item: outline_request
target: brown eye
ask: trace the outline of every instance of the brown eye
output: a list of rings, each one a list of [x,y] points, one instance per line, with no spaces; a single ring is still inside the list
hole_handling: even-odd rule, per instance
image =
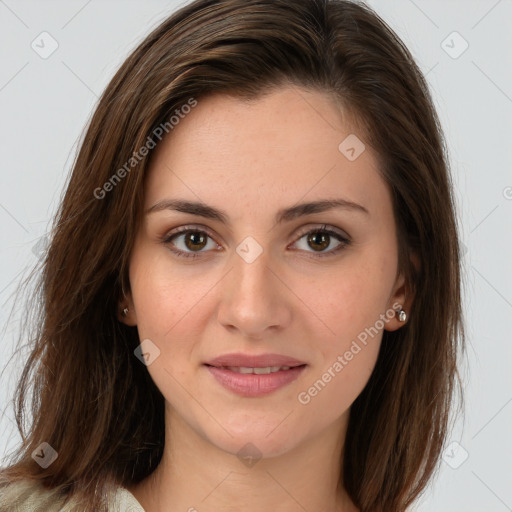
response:
[[[330,244],[330,236],[322,232],[315,232],[308,235],[308,243],[311,247],[316,249],[322,251],[327,248]]]
[[[183,235],[186,247],[191,250],[196,250],[196,249],[200,250],[206,246],[207,239],[207,235],[206,235],[199,231],[195,232],[191,231]]]
[[[195,258],[199,257],[210,250],[218,250],[219,246],[215,242],[212,237],[207,231],[188,227],[184,227],[165,237],[162,241],[167,248],[179,257],[186,258]],[[304,246],[299,248],[302,252],[313,253],[315,257],[325,257],[334,255],[343,249],[351,243],[350,239],[342,234],[332,229],[328,229],[324,226],[320,228],[313,229],[301,235],[298,241],[293,245],[300,245],[299,242]],[[208,243],[211,239],[212,246],[208,247]],[[337,242],[333,249],[333,241]]]
[[[215,249],[218,247],[209,234],[205,231],[197,229],[183,228],[165,237],[162,241],[169,249],[179,257],[190,258],[200,257],[203,252],[207,252],[210,249]],[[211,247],[207,248],[209,240],[211,240]]]
[[[334,255],[350,244],[350,240],[345,236],[338,232],[331,229],[327,229],[324,227],[311,230],[303,234],[295,245],[299,245],[299,249],[305,251],[303,252],[316,253],[314,257],[321,257]],[[301,248],[299,243],[302,239],[306,239]],[[338,243],[332,249],[333,240]]]

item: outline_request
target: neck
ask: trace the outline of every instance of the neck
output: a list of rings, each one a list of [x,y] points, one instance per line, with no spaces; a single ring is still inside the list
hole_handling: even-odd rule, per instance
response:
[[[358,512],[346,492],[340,484],[343,443],[339,441],[345,437],[348,412],[325,430],[320,432],[284,453],[268,457],[259,455],[259,450],[253,444],[241,443],[244,448],[233,454],[223,450],[200,435],[181,420],[179,416],[168,411],[165,424],[173,426],[166,431],[166,441],[163,457],[157,469],[143,481],[128,488],[147,512],[168,511],[212,512],[220,510],[230,511],[259,512],[263,510],[273,510],[277,512],[294,512],[306,510],[322,510],[330,512]]]

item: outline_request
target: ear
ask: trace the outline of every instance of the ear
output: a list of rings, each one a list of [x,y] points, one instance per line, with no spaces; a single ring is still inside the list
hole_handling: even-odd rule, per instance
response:
[[[131,292],[128,292],[125,296],[123,300],[119,302],[118,307],[118,311],[117,315],[119,321],[129,326],[137,326],[137,320],[136,313],[132,297]]]
[[[395,314],[389,318],[386,314],[385,326],[385,330],[390,331],[394,331],[406,324],[411,314],[414,299],[414,295],[411,283],[406,282],[405,278],[401,273],[397,278],[391,295],[389,299],[386,311],[390,311],[394,310]],[[419,258],[415,253],[411,253],[410,259],[417,272],[420,266]],[[405,311],[407,317],[405,321],[400,321],[398,313],[401,310]]]

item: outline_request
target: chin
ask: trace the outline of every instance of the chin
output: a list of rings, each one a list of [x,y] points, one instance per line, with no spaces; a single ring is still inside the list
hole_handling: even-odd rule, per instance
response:
[[[240,458],[246,457],[267,458],[277,457],[286,453],[293,449],[300,442],[301,434],[290,429],[290,425],[285,426],[283,420],[286,416],[285,414],[276,421],[269,424],[268,420],[259,423],[254,420],[250,421],[238,422],[225,427],[231,436],[223,430],[220,434],[218,430],[212,435],[207,435],[209,442],[224,451]]]

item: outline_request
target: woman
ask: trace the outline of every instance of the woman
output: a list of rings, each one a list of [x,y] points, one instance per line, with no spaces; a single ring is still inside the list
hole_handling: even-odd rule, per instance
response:
[[[398,512],[406,510],[423,491],[436,470],[446,438],[457,373],[458,348],[463,348],[458,233],[442,132],[425,81],[407,49],[385,23],[367,6],[341,0],[200,0],[183,7],[154,30],[125,61],[103,94],[85,134],[52,234],[39,291],[41,304],[36,341],[18,388],[18,417],[32,381],[38,398],[32,427],[10,466],[2,470],[2,510],[101,510],[245,510]]]

